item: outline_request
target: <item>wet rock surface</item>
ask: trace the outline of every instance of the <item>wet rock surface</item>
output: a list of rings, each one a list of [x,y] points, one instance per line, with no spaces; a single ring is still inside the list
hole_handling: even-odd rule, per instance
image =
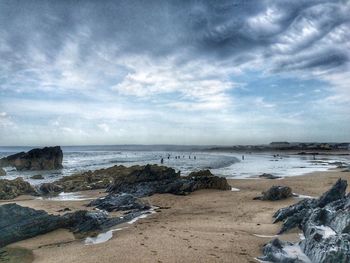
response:
[[[0,159],[0,166],[10,166],[14,167],[18,170],[48,170],[61,169],[62,167],[63,153],[59,145],[54,147],[47,147],[40,149],[39,148],[30,150],[31,151],[17,153]]]
[[[7,200],[15,198],[21,195],[29,194],[30,195],[36,195],[36,191],[35,190],[29,183],[25,181],[21,178],[16,178],[18,179],[10,180],[4,179],[0,179],[0,200]]]
[[[154,165],[147,165],[141,170],[134,171],[130,176],[121,177],[114,181],[107,189],[108,192],[117,193],[130,193],[138,197],[149,196],[158,193],[169,193],[179,195],[185,195],[197,190],[204,189],[208,189],[231,190],[231,186],[227,182],[226,178],[215,176],[207,172],[196,172],[184,177],[180,177],[180,173],[176,173],[174,169],[166,167]]]
[[[6,171],[2,168],[0,166],[0,176],[6,176]]]
[[[264,192],[262,192],[262,195],[254,198],[254,200],[275,201],[280,200],[282,200],[293,196],[292,190],[290,187],[286,186],[272,186],[271,188]]]
[[[291,245],[299,247],[301,252],[308,257],[300,261],[287,254],[290,245],[278,240],[273,240],[264,246],[262,260],[268,260],[272,262],[303,262],[334,263],[343,263],[350,262],[350,194],[346,195],[347,181],[339,179],[333,186],[318,199],[305,199],[295,204],[277,211],[274,216],[276,222],[282,221],[283,223],[280,233],[282,233],[297,227],[302,230],[305,238],[297,244]],[[277,261],[283,255],[285,261]]]
[[[136,210],[146,210],[151,208],[151,206],[141,200],[130,194],[110,194],[105,197],[99,198],[91,202],[88,206],[94,206],[99,209],[109,211],[107,212],[115,211]]]
[[[6,246],[8,244],[47,233],[60,228],[64,228],[68,229],[74,233],[82,236],[107,229],[117,224],[126,222],[142,214],[142,212],[138,212],[130,213],[122,217],[110,217],[106,211],[77,211],[73,213],[67,213],[61,216],[59,215],[51,215],[42,210],[37,210],[15,204],[6,204],[1,206],[0,207],[0,238],[0,247]]]

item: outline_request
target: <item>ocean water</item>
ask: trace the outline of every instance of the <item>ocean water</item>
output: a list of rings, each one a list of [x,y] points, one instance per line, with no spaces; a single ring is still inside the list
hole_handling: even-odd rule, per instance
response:
[[[350,162],[349,156],[317,156],[315,161],[312,156],[282,155],[275,158],[272,153],[258,153],[244,154],[244,160],[242,160],[242,153],[215,152],[205,151],[204,147],[188,146],[152,146],[122,145],[120,146],[76,146],[62,147],[64,156],[63,161],[63,169],[52,171],[17,171],[13,168],[5,168],[7,175],[1,178],[13,179],[17,177],[21,177],[33,184],[39,184],[45,182],[52,182],[64,176],[68,176],[81,171],[93,170],[110,167],[116,165],[124,165],[126,166],[150,164],[161,164],[161,157],[164,161],[163,165],[169,166],[181,172],[182,175],[186,175],[193,171],[204,169],[210,169],[213,174],[230,178],[250,178],[255,177],[263,173],[269,173],[280,176],[294,176],[317,171],[323,171],[337,167],[331,162]],[[0,158],[17,152],[30,150],[33,147],[0,147]],[[45,178],[42,180],[34,180],[29,178],[37,174],[41,174]]]

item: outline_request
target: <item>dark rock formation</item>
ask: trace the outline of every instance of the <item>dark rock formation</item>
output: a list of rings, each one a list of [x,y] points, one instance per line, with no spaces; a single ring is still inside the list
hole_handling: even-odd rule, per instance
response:
[[[271,174],[265,173],[264,173],[260,175],[259,174],[259,178],[270,179],[277,179],[282,178],[280,176],[276,176]]]
[[[40,174],[36,174],[38,175],[31,176],[30,178],[36,180],[40,180],[45,178]]]
[[[109,212],[114,211],[136,210],[147,210],[151,208],[151,206],[130,194],[110,194],[105,197],[99,198],[91,202],[88,206],[94,206],[98,208],[98,209],[105,210]]]
[[[297,244],[287,244],[283,242],[274,240],[266,245],[263,250],[264,256],[260,259],[275,262],[304,262],[333,263],[345,263],[350,262],[350,194],[346,196],[347,181],[339,179],[330,190],[325,193],[318,199],[305,199],[297,203],[286,208],[282,208],[275,213],[275,222],[283,221],[283,225],[280,234],[293,228],[298,227],[303,231],[305,238]],[[289,246],[298,247],[301,253],[305,254],[308,258],[297,261],[291,254],[286,253],[291,250]],[[278,261],[281,257],[281,252],[286,258],[282,261]]]
[[[37,187],[37,189],[38,193],[42,195],[56,195],[62,192],[63,192],[63,187],[54,183],[44,183]]]
[[[21,206],[16,204],[5,204],[0,207],[0,248],[14,242],[37,236],[61,228],[65,228],[70,230],[74,233],[82,236],[104,230],[108,229],[114,225],[127,222],[140,215],[148,212],[137,211],[133,213],[129,213],[121,217],[109,217],[107,212],[103,211],[77,211],[73,213],[67,213],[62,216],[55,215],[51,215],[44,211]]]
[[[180,195],[185,195],[194,191],[202,189],[209,189],[230,190],[231,188],[226,179],[222,177],[218,177],[211,174],[200,172],[194,173],[186,177],[180,177],[180,173],[176,173],[174,169],[166,167],[154,165],[145,165],[142,169],[134,171],[129,175],[116,178],[112,184],[108,187],[107,191],[115,193],[130,193],[138,197],[147,196],[157,193],[170,193]]]
[[[56,229],[66,226],[64,220],[60,216],[48,215],[45,211],[30,209],[32,208],[22,207],[16,204],[7,204],[0,206],[0,248],[8,244],[21,240],[43,234]]]
[[[281,231],[284,232],[289,230],[297,226],[301,227],[303,222],[304,218],[308,218],[314,209],[324,207],[328,204],[338,200],[344,200],[339,202],[344,206],[346,189],[347,185],[347,181],[339,179],[332,187],[331,189],[326,192],[318,199],[304,199],[297,203],[286,208],[283,208],[279,210],[274,214],[275,222],[283,221],[283,225]],[[333,203],[334,206],[338,203]]]
[[[18,179],[11,180],[1,179],[0,182],[0,200],[5,200],[12,199],[20,195],[27,194],[35,195],[36,193],[35,189],[27,182],[26,182],[21,178],[16,178]]]
[[[130,167],[120,166],[115,166],[105,169],[96,170],[95,172],[90,171],[65,177],[55,182],[56,185],[62,186],[64,191],[67,192],[107,188],[107,192],[120,193],[130,193],[138,197],[151,195],[155,193],[187,194],[196,190],[203,189],[210,189],[231,190],[230,186],[225,178],[212,175],[209,170],[197,172],[193,173],[186,177],[181,177],[179,172],[177,173],[174,169],[163,166],[153,165],[149,165],[141,166],[138,165]]]
[[[6,176],[6,171],[2,168],[0,166],[0,176]]]
[[[264,192],[262,192],[262,196],[255,197],[254,200],[264,200],[275,201],[285,199],[293,196],[291,188],[287,186],[272,186],[271,188]]]
[[[22,152],[8,156],[0,160],[1,166],[12,166],[19,170],[46,170],[61,169],[62,167],[63,154],[61,148],[58,146],[54,147],[46,147],[42,149],[33,149],[27,152],[28,153]]]

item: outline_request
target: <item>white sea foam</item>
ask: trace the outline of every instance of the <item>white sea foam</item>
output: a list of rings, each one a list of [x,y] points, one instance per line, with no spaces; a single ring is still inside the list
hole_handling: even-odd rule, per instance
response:
[[[13,179],[18,177],[22,177],[33,185],[37,185],[46,182],[52,182],[65,176],[71,175],[78,172],[106,168],[115,165],[126,165],[124,166],[151,164],[159,164],[162,157],[164,161],[163,165],[172,167],[183,175],[186,175],[195,170],[206,169],[210,169],[213,174],[223,176],[230,178],[246,178],[256,177],[263,173],[268,173],[283,177],[299,175],[317,171],[324,171],[335,167],[334,163],[339,162],[349,162],[349,156],[316,156],[321,162],[312,160],[313,156],[287,155],[274,159],[272,153],[259,153],[245,154],[244,160],[241,160],[242,154],[240,153],[193,151],[188,147],[181,151],[176,147],[170,147],[166,150],[155,150],[154,146],[85,146],[83,147],[62,147],[64,154],[63,165],[63,169],[52,171],[17,171],[14,169],[6,169],[7,175],[1,178],[8,179]],[[21,151],[27,151],[31,148],[20,148],[2,149],[0,146],[0,157],[5,156]],[[37,174],[40,174],[45,178],[40,180],[31,179],[30,177]],[[175,156],[180,157],[175,159]]]

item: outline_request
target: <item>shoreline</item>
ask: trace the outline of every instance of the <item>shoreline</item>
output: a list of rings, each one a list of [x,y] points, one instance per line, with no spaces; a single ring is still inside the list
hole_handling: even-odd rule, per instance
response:
[[[256,196],[273,185],[286,185],[292,187],[294,193],[316,197],[326,191],[339,177],[350,181],[350,173],[338,169],[273,180],[257,178],[253,179],[228,179],[229,184],[241,191],[199,190],[187,196],[176,196],[169,194],[157,194],[149,197],[143,198],[159,208],[157,212],[126,227],[114,233],[112,238],[105,243],[86,246],[82,240],[76,240],[68,230],[58,230],[39,236],[9,245],[10,248],[23,248],[32,251],[35,263],[48,262],[113,262],[117,261],[125,262],[256,262],[254,258],[260,255],[262,246],[270,240],[278,231],[281,224],[272,224],[272,214],[278,209],[297,202],[301,198],[291,198],[275,202],[251,200]],[[7,201],[54,213],[67,206],[73,210],[81,208],[85,208],[86,200],[77,201],[29,200],[23,200],[24,196]],[[281,240],[297,241],[299,237],[297,230],[279,236]],[[83,194],[89,197],[104,196],[103,190],[99,191],[84,191]]]

